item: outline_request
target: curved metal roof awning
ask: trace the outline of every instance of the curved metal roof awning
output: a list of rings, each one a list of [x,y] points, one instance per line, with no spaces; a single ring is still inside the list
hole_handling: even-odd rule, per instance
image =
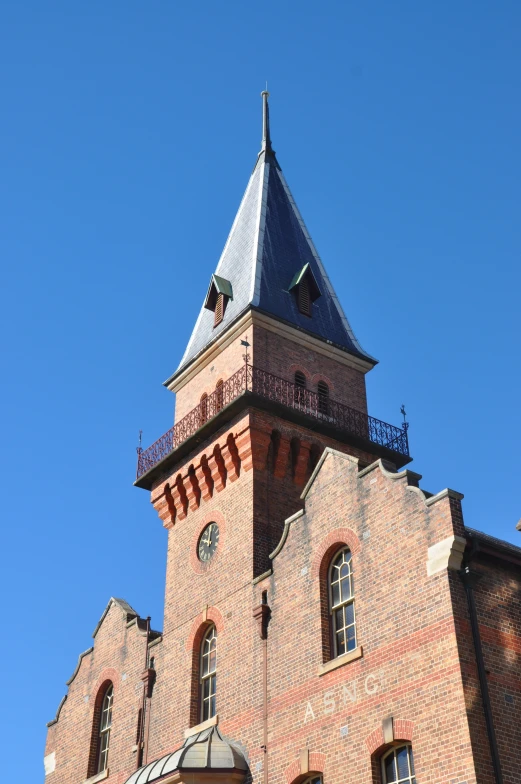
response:
[[[208,773],[215,777],[215,781],[224,780],[244,781],[248,768],[248,764],[243,754],[235,743],[224,738],[218,728],[214,726],[187,738],[185,742],[181,748],[160,758],[142,767],[133,773],[125,784],[152,784],[152,782],[185,782],[184,774],[190,773],[190,782],[198,782],[197,773],[204,774],[204,781],[209,781]]]

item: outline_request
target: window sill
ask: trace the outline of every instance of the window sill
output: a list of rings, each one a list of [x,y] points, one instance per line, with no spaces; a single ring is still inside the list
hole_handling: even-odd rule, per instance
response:
[[[346,664],[350,663],[350,662],[363,657],[363,651],[362,646],[358,646],[357,648],[320,666],[318,673],[321,676]]]
[[[102,781],[107,778],[108,778],[109,774],[109,770],[107,767],[105,770],[85,780],[84,780],[83,784],[95,784],[98,782]]]
[[[185,739],[190,737],[209,728],[218,724],[219,720],[218,714],[209,719],[189,729],[184,732]]]

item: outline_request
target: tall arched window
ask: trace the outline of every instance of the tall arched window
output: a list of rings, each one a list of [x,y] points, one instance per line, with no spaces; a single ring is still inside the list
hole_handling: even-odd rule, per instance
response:
[[[223,405],[223,380],[221,379],[216,382],[216,411],[222,410]]]
[[[330,414],[329,413],[329,388],[327,384],[323,381],[319,381],[317,386],[318,396],[318,407],[319,413],[326,415]]]
[[[200,699],[201,707],[200,720],[204,721],[216,715],[216,649],[217,635],[215,626],[212,624],[206,632],[203,638],[201,646],[200,675]]]
[[[409,743],[404,745],[393,747],[386,753],[382,759],[382,778],[384,784],[416,784],[412,747]]]
[[[354,599],[354,588],[351,551],[345,546],[332,560],[329,572],[329,586],[330,608],[334,656],[336,657],[355,649],[357,645]]]
[[[294,377],[294,385],[295,383],[294,397],[295,401],[300,404],[304,404],[305,399],[306,381],[306,376],[300,371],[296,371]]]
[[[200,399],[200,419],[201,425],[207,421],[208,417],[208,405],[207,401],[208,395],[204,392]]]
[[[110,742],[110,737],[112,718],[113,690],[113,686],[111,683],[106,690],[103,699],[100,712],[99,729],[98,749],[97,772],[99,773],[107,769],[108,763],[108,758]]]

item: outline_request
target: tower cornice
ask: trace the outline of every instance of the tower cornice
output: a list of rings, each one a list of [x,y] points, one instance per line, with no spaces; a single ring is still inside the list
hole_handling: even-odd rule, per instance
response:
[[[360,371],[365,374],[373,368],[376,362],[351,353],[329,341],[325,340],[254,308],[249,308],[223,333],[217,336],[215,340],[188,365],[178,370],[163,382],[164,386],[175,393],[181,389],[226,348],[251,327],[258,326],[284,337],[302,346],[309,348],[342,364]]]

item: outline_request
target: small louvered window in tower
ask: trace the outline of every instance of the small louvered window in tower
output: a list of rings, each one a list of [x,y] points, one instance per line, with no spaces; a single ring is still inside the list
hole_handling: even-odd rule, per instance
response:
[[[313,302],[321,296],[321,292],[309,263],[306,263],[294,276],[289,286],[288,291],[293,293],[299,312],[309,317],[312,317]]]
[[[294,381],[295,386],[294,391],[294,399],[298,404],[303,405],[305,401],[306,391],[306,379],[305,375],[300,371],[295,372]]]
[[[319,381],[317,386],[318,396],[318,409],[320,414],[327,415],[329,414],[329,388],[327,384],[323,381]]]
[[[207,421],[208,417],[208,397],[207,393],[203,393],[200,399],[200,424],[203,425]]]
[[[214,328],[223,322],[227,305],[229,300],[233,300],[233,292],[231,282],[219,276],[214,274],[212,277],[205,301],[204,308],[214,312]]]
[[[216,411],[221,410],[223,406],[224,398],[223,380],[221,379],[216,382],[215,399]]]
[[[214,315],[214,327],[221,323],[223,319],[224,315],[225,305],[225,298],[223,293],[219,293],[216,300]]]
[[[311,317],[311,301],[310,294],[308,277],[304,276],[300,283],[298,287],[298,303],[299,311],[303,314],[307,316]]]

